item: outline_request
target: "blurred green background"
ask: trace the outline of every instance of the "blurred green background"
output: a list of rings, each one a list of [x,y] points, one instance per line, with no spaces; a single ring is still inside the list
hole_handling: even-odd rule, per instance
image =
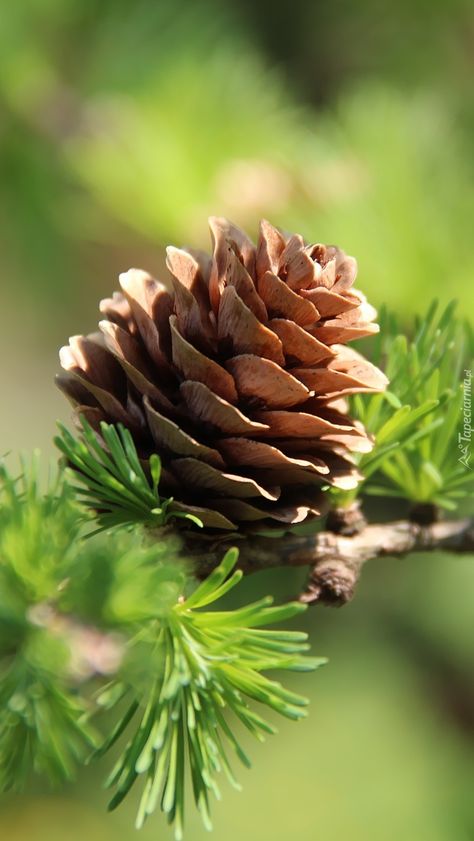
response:
[[[115,288],[117,273],[137,264],[162,277],[166,243],[207,245],[206,216],[211,213],[226,215],[253,232],[262,215],[315,241],[336,242],[359,259],[359,285],[377,307],[387,302],[406,323],[436,295],[444,303],[457,296],[463,314],[472,313],[474,302],[473,75],[474,11],[471,0],[359,0],[294,0],[289,6],[270,0],[200,0],[152,2],[148,0],[25,0],[2,4],[0,23],[0,194],[1,374],[0,450],[40,447],[49,457],[55,418],[68,419],[68,408],[52,386],[58,348],[70,335],[95,328],[98,300]],[[249,746],[256,765],[250,773],[242,770],[243,794],[228,790],[215,811],[215,839],[323,839],[327,841],[463,841],[474,838],[472,735],[474,728],[473,566],[470,558],[420,556],[402,561],[378,561],[366,569],[356,601],[342,611],[314,610],[304,618],[316,653],[330,656],[330,666],[293,684],[311,697],[311,716],[305,723],[280,725],[280,735],[265,746]],[[27,798],[6,798],[0,812],[0,836],[17,841],[128,841],[134,838],[132,804],[107,817],[98,769],[82,773],[76,785],[60,793],[33,786]],[[282,599],[298,588],[293,574],[261,574],[245,584],[249,595],[277,588]],[[142,831],[142,840],[171,837],[158,816]],[[197,817],[190,814],[187,838],[197,841],[205,836]]]

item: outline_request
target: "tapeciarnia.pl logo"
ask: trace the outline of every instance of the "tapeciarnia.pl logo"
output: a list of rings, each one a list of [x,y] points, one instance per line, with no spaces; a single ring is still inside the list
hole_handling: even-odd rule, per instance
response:
[[[472,435],[473,429],[471,424],[472,416],[472,371],[469,369],[465,369],[463,383],[463,395],[461,407],[462,417],[462,432],[458,432],[458,447],[461,452],[458,461],[467,468],[472,469],[470,464]]]

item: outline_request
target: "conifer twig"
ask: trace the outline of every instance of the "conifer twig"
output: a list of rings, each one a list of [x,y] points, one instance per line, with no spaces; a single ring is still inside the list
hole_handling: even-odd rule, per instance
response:
[[[408,520],[402,520],[389,523],[364,525],[361,530],[352,535],[346,535],[332,531],[323,531],[311,536],[289,535],[281,539],[256,536],[240,543],[239,565],[246,573],[279,566],[312,566],[307,592],[300,597],[304,602],[313,603],[319,602],[337,606],[345,604],[352,598],[363,564],[372,559],[383,556],[401,556],[412,552],[445,551],[457,553],[474,552],[474,521],[469,519],[436,522],[424,526]],[[211,547],[206,552],[198,556],[199,574],[204,576],[214,564]]]

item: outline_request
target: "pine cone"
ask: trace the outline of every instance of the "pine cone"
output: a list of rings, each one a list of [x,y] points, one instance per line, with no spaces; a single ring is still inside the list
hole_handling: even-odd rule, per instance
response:
[[[356,261],[334,246],[306,245],[300,235],[287,236],[263,220],[257,248],[240,228],[221,218],[210,218],[214,249],[212,257],[191,249],[167,248],[167,264],[171,274],[172,292],[141,270],[132,269],[120,276],[121,291],[101,302],[100,333],[72,337],[59,354],[65,372],[57,382],[76,408],[97,426],[99,419],[128,426],[144,461],[155,451],[163,461],[162,493],[172,495],[185,509],[198,514],[206,527],[220,529],[259,528],[300,522],[321,513],[324,501],[323,486],[351,489],[360,480],[350,452],[367,452],[372,445],[363,427],[348,416],[344,395],[385,388],[385,375],[344,343],[376,332],[375,311],[352,286],[356,273]]]

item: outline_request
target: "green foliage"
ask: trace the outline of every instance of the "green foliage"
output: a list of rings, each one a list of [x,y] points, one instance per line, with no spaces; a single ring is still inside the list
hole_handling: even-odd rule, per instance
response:
[[[94,665],[81,661],[90,656],[96,664],[94,634],[89,642],[87,629],[82,635],[80,621],[122,632],[125,640],[130,627],[134,633],[138,622],[171,608],[185,587],[186,576],[183,563],[177,556],[178,546],[172,539],[146,547],[139,529],[132,534],[120,531],[85,541],[81,538],[88,515],[77,502],[67,473],[58,473],[43,493],[38,479],[39,463],[37,458],[30,463],[23,461],[20,475],[12,476],[4,463],[0,464],[0,667],[0,789],[22,789],[33,769],[56,783],[72,777],[78,761],[83,760],[94,744],[94,734],[86,720],[86,713],[92,709],[87,692],[79,692],[77,684],[94,674]]]
[[[135,718],[135,728],[106,783],[117,790],[110,804],[111,810],[119,805],[137,779],[143,774],[145,782],[136,822],[138,828],[159,804],[175,827],[175,837],[180,840],[183,828],[186,766],[190,769],[194,799],[206,826],[210,828],[209,801],[211,794],[220,797],[215,774],[222,769],[233,786],[237,785],[227,757],[226,744],[246,766],[251,765],[227,721],[229,712],[260,741],[275,729],[248,705],[247,698],[260,703],[289,718],[297,719],[305,715],[306,699],[283,688],[281,684],[262,675],[265,670],[309,670],[324,662],[301,656],[307,648],[306,634],[292,631],[270,631],[261,627],[288,619],[300,613],[305,607],[297,602],[274,608],[269,597],[236,610],[218,611],[200,611],[221,598],[240,581],[242,574],[239,570],[232,572],[238,557],[237,549],[228,551],[220,565],[198,586],[189,598],[174,605],[169,612],[141,627],[136,639],[130,642],[129,656],[134,661],[133,681],[126,681],[128,662],[124,667],[125,679],[112,682],[99,697],[99,704],[109,709],[126,700],[126,705],[115,727],[97,754],[107,752]],[[136,679],[137,650],[144,667],[141,679]]]
[[[60,475],[52,481],[46,493],[41,492],[38,477],[40,460],[36,456],[30,463],[23,461],[20,474],[14,478],[0,461],[0,589],[3,594],[8,594],[11,604],[16,604],[18,616],[22,614],[26,607],[48,597],[53,589],[59,585],[64,575],[79,532],[78,508],[73,491]],[[0,612],[8,600],[4,598],[0,603]]]
[[[22,788],[32,770],[46,774],[55,782],[71,777],[77,760],[92,743],[92,734],[83,720],[85,706],[82,700],[75,696],[67,680],[68,647],[44,626],[40,618],[47,604],[51,606],[58,597],[77,543],[79,528],[78,509],[70,489],[59,476],[43,496],[39,488],[37,459],[30,466],[24,461],[21,476],[11,477],[4,464],[0,464],[0,706],[0,786],[2,790]]]
[[[61,434],[55,438],[55,442],[69,464],[76,469],[76,477],[85,487],[75,487],[76,492],[86,505],[96,511],[99,531],[120,525],[134,525],[140,522],[154,528],[163,526],[173,519],[183,519],[202,527],[201,521],[193,515],[179,510],[173,503],[173,498],[161,499],[158,492],[161,470],[159,455],[154,454],[149,458],[150,478],[148,478],[140,461],[130,432],[120,424],[116,427],[102,422],[100,427],[102,439],[95,433],[85,417],[81,415],[82,439],[76,439],[63,425],[59,424]]]
[[[215,774],[222,769],[235,786],[225,744],[248,766],[249,762],[228,721],[229,712],[260,741],[275,728],[247,703],[253,700],[291,719],[304,716],[306,700],[261,673],[268,670],[309,670],[323,662],[303,656],[308,647],[304,632],[267,630],[265,626],[297,616],[306,606],[292,603],[273,608],[271,596],[235,610],[207,610],[238,584],[243,572],[234,570],[239,552],[230,549],[219,566],[185,598],[193,577],[176,534],[163,527],[160,532],[142,529],[147,503],[159,506],[157,461],[152,486],[148,485],[127,431],[103,425],[102,432],[109,453],[103,451],[90,427],[84,426],[85,443],[77,442],[63,429],[64,452],[77,468],[87,470],[87,500],[121,500],[120,513],[114,524],[133,523],[134,528],[115,528],[105,534],[103,520],[98,532],[84,540],[88,518],[85,509],[76,502],[71,470],[60,473],[43,494],[37,481],[38,464],[24,464],[20,476],[13,478],[2,463],[0,472],[0,705],[3,711],[0,723],[0,789],[23,788],[32,769],[57,783],[73,776],[77,765],[94,746],[100,756],[107,751],[127,728],[132,734],[107,783],[116,789],[110,808],[121,802],[140,775],[146,781],[137,818],[138,827],[159,803],[180,839],[183,825],[185,768],[189,765],[195,801],[206,825],[210,825],[210,795],[219,795]],[[91,680],[100,685],[98,708],[118,709],[118,722],[100,743],[89,722],[95,707],[91,695]]]
[[[435,301],[424,316],[416,320],[414,338],[410,340],[400,332],[396,319],[385,311],[381,317],[380,332],[374,344],[372,361],[382,367],[390,381],[389,391],[384,394],[355,396],[352,401],[355,415],[375,438],[375,450],[359,459],[359,467],[365,480],[354,493],[339,496],[341,500],[348,501],[360,493],[408,499],[412,502],[431,502],[453,511],[458,501],[474,493],[474,472],[459,460],[461,455],[458,444],[458,434],[462,432],[463,384],[464,368],[473,352],[472,335],[467,325],[454,315],[454,301],[440,315]]]
[[[73,778],[78,761],[84,760],[86,750],[94,746],[94,736],[85,719],[86,708],[83,699],[76,696],[62,675],[66,672],[67,652],[62,644],[46,632],[30,629],[25,633],[22,645],[14,651],[1,650],[0,657],[0,702],[2,713],[0,720],[0,791],[22,790],[32,771],[46,775],[52,782],[57,783]],[[11,646],[15,646],[15,637],[12,637]]]
[[[134,632],[141,623],[166,611],[176,603],[192,573],[192,568],[183,556],[183,548],[176,536],[163,530],[149,539],[138,523],[134,529],[121,529],[99,534],[82,542],[70,564],[68,582],[61,594],[61,612],[80,616],[82,621],[97,627],[122,633]]]

